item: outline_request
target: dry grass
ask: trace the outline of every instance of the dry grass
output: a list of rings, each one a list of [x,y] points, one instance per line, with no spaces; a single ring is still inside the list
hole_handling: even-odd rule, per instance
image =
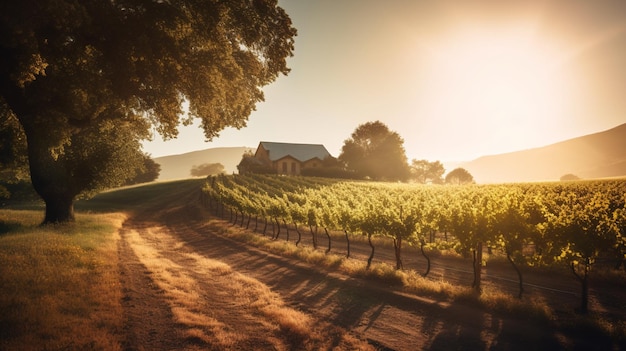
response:
[[[212,349],[237,349],[244,345],[255,345],[259,340],[277,350],[290,350],[295,344],[310,350],[328,349],[332,341],[351,345],[362,345],[366,350],[368,346],[325,322],[316,320],[307,314],[286,305],[279,295],[257,280],[236,272],[228,265],[195,253],[179,243],[165,231],[154,228],[144,228],[141,233],[132,230],[127,233],[127,239],[136,255],[149,271],[156,284],[165,292],[176,322],[185,327],[183,333],[186,339],[211,345]],[[227,303],[222,310],[217,310],[211,305],[212,314],[207,314],[207,300],[214,304]],[[210,290],[203,291],[200,287],[204,282],[210,286]],[[177,255],[176,261],[184,260],[184,268],[171,259]],[[159,250],[151,241],[156,238],[160,241]],[[175,252],[164,248],[172,248]]]
[[[224,228],[223,222],[216,220],[211,224],[216,228],[220,228],[223,234],[238,240],[247,242],[276,254],[297,259],[330,270],[335,270],[348,275],[383,282],[389,285],[395,286],[409,292],[424,296],[443,298],[449,301],[469,301],[483,306],[489,310],[493,311],[543,320],[554,320],[553,312],[544,301],[534,300],[520,300],[510,295],[494,291],[486,290],[479,297],[471,288],[452,284],[446,281],[435,281],[422,277],[418,272],[397,270],[391,265],[384,263],[373,263],[370,269],[366,269],[366,262],[362,260],[350,259],[334,254],[326,254],[321,250],[316,250],[309,246],[297,247],[292,242],[275,241],[267,237],[252,233],[238,227],[230,227]]]
[[[124,218],[120,214],[97,215],[78,215],[75,225],[66,225],[39,227],[42,212],[1,210],[0,215],[0,309],[0,350],[53,350],[58,349],[119,350],[122,336],[121,290],[119,280],[116,246],[117,232]]]

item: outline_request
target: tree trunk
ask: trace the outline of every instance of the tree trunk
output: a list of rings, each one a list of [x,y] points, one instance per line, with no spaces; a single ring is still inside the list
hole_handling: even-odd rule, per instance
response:
[[[367,264],[366,269],[370,269],[371,264],[374,256],[375,250],[375,248],[371,240],[371,233],[368,233],[368,242],[371,248],[371,253],[367,261]]]
[[[313,226],[309,225],[310,231],[310,232],[312,236],[313,245],[314,249],[317,249],[317,237],[316,239],[317,225],[314,233],[313,228]]]
[[[66,196],[61,195],[57,196],[53,196],[44,200],[46,207],[45,218],[42,224],[48,224],[63,223],[72,222],[75,220],[74,209],[74,199],[70,196]]]
[[[330,253],[331,249],[331,236],[330,236],[328,231],[326,227],[324,227],[324,230],[326,235],[328,239],[328,247],[325,253],[326,254]]]
[[[396,261],[396,270],[400,270],[403,269],[403,265],[401,257],[402,239],[401,237],[394,237],[393,239],[394,249]]]
[[[481,292],[481,282],[482,260],[482,242],[479,242],[476,247],[476,249],[474,252],[474,280],[473,287],[478,294],[482,293]]]
[[[295,221],[294,223],[294,227],[296,232],[298,236],[298,238],[295,244],[296,246],[297,247],[301,240],[301,232],[299,230],[298,225]]]
[[[274,218],[275,223],[277,227],[277,232],[275,238],[274,236],[274,240],[277,240],[279,237],[281,231],[281,227],[279,222],[277,218]]]
[[[518,277],[519,285],[519,291],[518,298],[522,300],[524,288],[523,287],[523,283],[521,270],[517,266],[512,259],[509,251],[507,250],[506,254],[508,260],[511,264],[517,273]]]
[[[27,133],[29,166],[32,185],[35,190],[43,200],[46,206],[45,217],[42,224],[66,223],[75,221],[73,202],[75,197],[81,190],[76,187],[77,182],[72,179],[72,175],[67,171],[65,162],[60,158],[53,156],[50,150],[50,145],[45,144],[47,139],[44,135],[38,135],[33,129],[31,133]]]
[[[285,225],[286,235],[286,241],[288,242],[290,238],[290,235],[289,228],[288,224],[285,219],[283,219],[284,227]]]
[[[430,259],[426,254],[424,250],[425,242],[422,238],[420,241],[420,249],[422,254],[425,258],[427,261],[427,267],[425,273],[422,274],[423,277],[425,277],[429,274],[431,266]]]
[[[618,259],[614,267],[614,270],[619,270],[623,263],[623,259]]]
[[[571,264],[571,268],[573,273],[578,280],[581,284],[581,299],[580,314],[588,314],[588,299],[589,293],[588,280],[589,270],[590,266],[588,257],[585,261],[582,275],[577,272],[574,263]]]
[[[349,258],[350,256],[350,243],[349,236],[347,230],[344,230],[346,240],[347,244],[347,251],[346,258]]]

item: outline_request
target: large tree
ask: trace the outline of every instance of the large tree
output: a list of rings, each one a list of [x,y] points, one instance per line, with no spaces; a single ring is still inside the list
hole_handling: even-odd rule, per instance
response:
[[[339,160],[345,163],[348,170],[354,171],[358,175],[362,177],[368,177],[378,180],[399,180],[404,181],[408,179],[409,175],[409,168],[403,144],[404,140],[400,137],[398,133],[392,131],[383,123],[379,121],[375,121],[359,125],[352,134],[350,139],[345,140]]]
[[[144,161],[139,144],[155,130],[166,139],[176,137],[178,125],[189,125],[194,118],[199,118],[207,140],[214,137],[226,126],[242,128],[258,102],[263,100],[262,87],[274,81],[280,74],[288,74],[286,59],[292,55],[295,31],[288,16],[275,0],[169,1],[145,0],[9,0],[0,2],[0,112],[17,120],[25,136],[31,181],[46,205],[45,223],[73,221],[73,202],[76,196],[113,183],[118,184],[134,176],[133,170]],[[188,114],[183,114],[183,103],[188,103]]]
[[[443,179],[443,174],[445,173],[445,169],[442,163],[439,161],[430,162],[426,160],[419,160],[413,159],[410,166],[411,174],[411,178],[415,180],[416,182],[424,184],[430,183],[437,184],[442,184],[444,180]]]

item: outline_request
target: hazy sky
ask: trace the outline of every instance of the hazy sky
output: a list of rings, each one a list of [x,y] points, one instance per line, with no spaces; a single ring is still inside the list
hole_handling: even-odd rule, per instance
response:
[[[344,142],[358,125],[379,119],[403,137],[408,158],[448,161],[467,161],[483,155],[500,153],[541,146],[578,136],[608,129],[626,122],[626,0],[557,0],[551,1],[509,0],[282,0],[278,3],[287,11],[298,31],[295,54],[289,61],[292,72],[265,88],[266,99],[249,118],[248,126],[240,130],[227,129],[211,142],[206,142],[198,127],[183,128],[178,139],[162,143],[158,137],[143,148],[155,157],[221,146],[257,146],[260,141],[273,141],[324,144],[332,155],[338,156]]]

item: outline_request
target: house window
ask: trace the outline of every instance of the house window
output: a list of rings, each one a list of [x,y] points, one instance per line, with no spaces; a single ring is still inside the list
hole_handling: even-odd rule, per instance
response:
[[[296,164],[297,163],[293,162],[291,164],[291,172],[292,174],[296,174]]]
[[[287,171],[287,162],[283,162],[282,165],[282,173],[285,173],[286,175]]]

